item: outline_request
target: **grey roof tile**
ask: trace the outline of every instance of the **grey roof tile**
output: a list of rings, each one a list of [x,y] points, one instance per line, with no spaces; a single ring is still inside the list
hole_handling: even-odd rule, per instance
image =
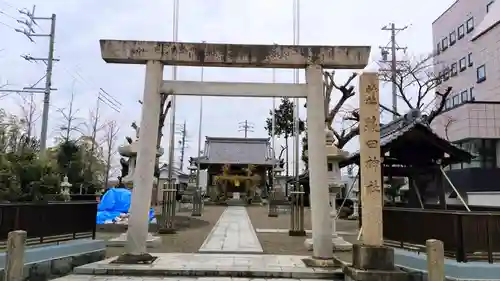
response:
[[[269,138],[225,138],[207,137],[205,147],[205,153],[200,159],[200,163],[207,164],[223,163],[226,164],[246,164],[269,165],[273,165],[275,161],[273,161],[271,157]]]
[[[380,143],[381,147],[385,147],[404,135],[413,129],[417,126],[422,126],[431,133],[438,139],[444,139],[435,133],[429,125],[427,120],[427,116],[421,115],[420,111],[416,110],[411,110],[410,112],[391,122],[385,125],[381,126],[380,132],[381,136]],[[449,147],[466,154],[468,153],[461,148],[450,142],[445,140],[451,146]],[[359,150],[349,156],[348,162],[352,159],[359,157]]]

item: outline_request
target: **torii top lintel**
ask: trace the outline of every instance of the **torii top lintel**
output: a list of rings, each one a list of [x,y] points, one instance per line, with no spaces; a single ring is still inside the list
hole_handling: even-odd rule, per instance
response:
[[[326,69],[363,69],[368,63],[371,47],[367,46],[314,46],[270,45],[225,44],[213,43],[164,42],[150,41],[118,40],[100,40],[102,58],[109,63],[136,64],[144,64],[149,60],[155,60],[160,61],[167,65],[192,66],[274,68],[304,68],[308,65],[317,64]]]

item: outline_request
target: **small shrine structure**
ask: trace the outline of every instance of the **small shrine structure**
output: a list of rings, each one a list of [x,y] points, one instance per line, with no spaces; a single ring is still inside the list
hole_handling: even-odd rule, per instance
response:
[[[207,192],[213,202],[225,202],[229,199],[240,199],[244,202],[249,203],[255,202],[260,200],[262,193],[267,194],[267,187],[272,184],[267,181],[271,179],[272,167],[278,162],[271,157],[273,156],[269,138],[244,138],[206,137],[205,146],[202,154],[199,158],[192,158],[193,165],[198,165],[199,160],[200,170],[207,170]]]
[[[406,178],[409,188],[408,207],[422,208],[425,203],[434,202],[439,202],[442,208],[446,208],[446,189],[449,185],[443,173],[443,167],[456,163],[469,162],[473,159],[473,155],[436,134],[428,124],[427,117],[417,110],[412,110],[408,113],[380,128],[381,137],[380,143],[381,149],[381,163],[365,163],[365,165],[382,165],[382,176],[388,178],[390,183],[391,177]],[[360,165],[360,156],[359,151],[340,162],[340,168],[352,164]]]

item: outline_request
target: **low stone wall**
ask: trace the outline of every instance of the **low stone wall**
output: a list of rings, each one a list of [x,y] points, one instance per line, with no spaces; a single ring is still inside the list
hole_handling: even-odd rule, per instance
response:
[[[25,257],[24,276],[25,280],[36,281],[43,281],[69,274],[73,271],[73,268],[105,259],[106,246],[104,241],[100,240],[75,240],[56,245],[41,245],[36,247],[28,248],[25,253]],[[4,271],[6,259],[6,253],[0,253],[0,281],[4,281]]]

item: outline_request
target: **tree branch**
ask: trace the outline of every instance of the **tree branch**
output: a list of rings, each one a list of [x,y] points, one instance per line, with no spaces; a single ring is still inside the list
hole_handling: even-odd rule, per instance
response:
[[[326,122],[329,129],[333,130],[332,125],[334,119],[347,100],[355,95],[354,86],[350,85],[350,84],[355,77],[357,77],[357,73],[352,73],[351,75],[343,85],[339,86],[335,83],[334,78],[334,72],[331,72],[329,80],[326,82],[330,84],[326,88],[330,90],[330,94],[325,97],[325,105],[327,108],[331,101],[330,96],[331,98],[331,92],[334,88],[340,91],[342,95],[337,103],[329,112],[325,112],[326,116]]]
[[[440,92],[436,91],[436,95],[441,97],[438,107],[431,111],[427,118],[427,122],[430,124],[438,115],[440,115],[444,108],[446,104],[446,101],[452,90],[452,87],[448,87],[442,95]]]

